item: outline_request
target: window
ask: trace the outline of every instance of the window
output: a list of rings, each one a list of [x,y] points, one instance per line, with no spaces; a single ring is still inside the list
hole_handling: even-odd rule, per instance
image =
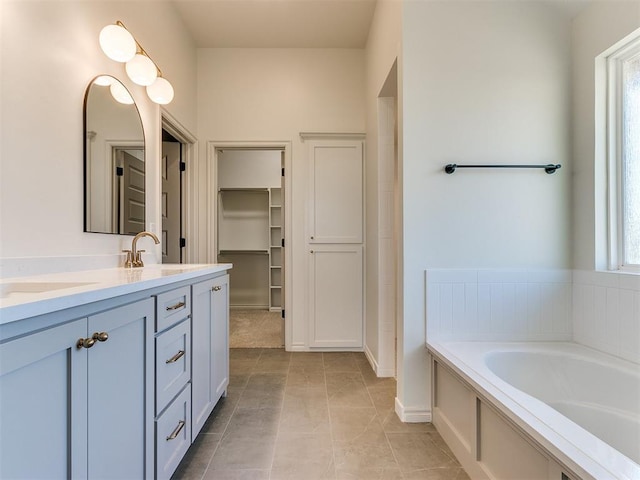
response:
[[[633,271],[640,271],[640,38],[636,34],[634,39],[629,41],[606,57],[607,67],[607,142],[609,188],[609,234],[610,268]]]

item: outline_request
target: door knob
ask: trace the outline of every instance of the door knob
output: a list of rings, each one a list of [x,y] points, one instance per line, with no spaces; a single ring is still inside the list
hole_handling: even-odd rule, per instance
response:
[[[101,342],[104,342],[108,340],[109,336],[107,332],[96,332],[92,335],[92,339],[95,340],[97,340]]]
[[[92,338],[81,338],[77,340],[76,346],[78,349],[85,348],[91,348],[96,342],[96,340]]]

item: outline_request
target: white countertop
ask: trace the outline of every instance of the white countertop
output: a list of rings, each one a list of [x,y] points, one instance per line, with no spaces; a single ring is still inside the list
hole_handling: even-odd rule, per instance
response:
[[[232,264],[158,264],[137,268],[115,268],[41,275],[0,280],[0,325],[43,314],[57,311],[165,285],[225,271],[232,268]]]

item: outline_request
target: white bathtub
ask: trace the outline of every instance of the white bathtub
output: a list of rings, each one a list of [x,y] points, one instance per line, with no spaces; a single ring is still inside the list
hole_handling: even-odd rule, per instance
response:
[[[467,386],[456,392],[457,397],[469,389],[479,405],[483,402],[492,407],[529,442],[549,456],[570,477],[590,479],[640,479],[640,366],[572,343],[510,343],[452,342],[448,343],[429,343],[428,348],[438,363],[447,368]],[[479,476],[483,476],[485,467],[476,461],[481,455],[472,452],[475,440],[466,442],[464,438],[465,420],[456,428],[456,417],[464,418],[459,409],[434,405],[434,416],[442,415],[441,424],[445,429],[451,428],[451,433],[444,432],[454,443],[461,439],[461,445],[451,447],[464,455],[467,449],[478,465]],[[473,430],[470,436],[480,439],[480,433]],[[479,429],[480,413],[478,408],[476,421]],[[544,478],[557,478],[553,473]],[[443,371],[442,377],[450,375]],[[489,473],[486,477],[496,476]]]

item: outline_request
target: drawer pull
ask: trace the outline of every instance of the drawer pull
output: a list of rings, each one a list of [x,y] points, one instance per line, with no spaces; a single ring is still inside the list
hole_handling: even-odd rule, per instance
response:
[[[166,441],[169,441],[174,439],[178,436],[185,425],[185,421],[180,420],[178,424],[174,431],[167,438],[166,436]]]
[[[180,302],[176,304],[168,307],[166,307],[166,311],[170,311],[178,309],[183,307],[187,304],[184,302]]]
[[[166,364],[174,363],[182,357],[184,356],[185,352],[184,350],[179,350],[174,356],[167,360],[166,359]]]
[[[220,291],[222,287],[218,285],[213,287],[212,286],[212,291]]]

